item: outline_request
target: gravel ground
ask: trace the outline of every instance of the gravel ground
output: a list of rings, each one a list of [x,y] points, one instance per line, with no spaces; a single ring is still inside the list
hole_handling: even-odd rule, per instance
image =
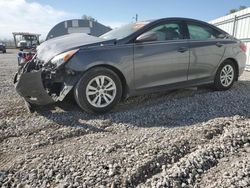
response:
[[[0,187],[121,187],[230,187],[250,187],[250,122],[249,118],[250,112],[250,72],[245,72],[231,90],[224,92],[214,92],[207,88],[191,88],[131,98],[118,105],[110,114],[94,116],[82,112],[70,98],[64,102],[45,107],[39,107],[35,113],[31,114],[26,110],[23,100],[16,94],[12,83],[14,74],[17,68],[16,57],[17,51],[9,50],[7,54],[0,54]]]

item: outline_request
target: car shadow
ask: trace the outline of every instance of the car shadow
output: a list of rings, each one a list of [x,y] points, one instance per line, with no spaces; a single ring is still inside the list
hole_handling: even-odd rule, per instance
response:
[[[132,97],[122,102],[112,111],[108,113],[96,115],[83,112],[77,105],[72,96],[68,97],[65,101],[44,107],[40,107],[36,109],[37,113],[59,124],[70,126],[79,126],[83,123],[91,127],[95,127],[92,122],[96,120],[109,121],[112,123],[121,124],[119,123],[141,127],[167,127],[186,126],[207,121],[215,118],[224,117],[229,117],[237,115],[241,116],[250,117],[250,81],[238,81],[231,90],[221,92],[213,91],[207,87],[183,89],[147,95],[135,97]]]

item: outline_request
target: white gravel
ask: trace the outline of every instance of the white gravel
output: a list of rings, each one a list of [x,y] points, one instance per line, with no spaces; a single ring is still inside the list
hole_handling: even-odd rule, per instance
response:
[[[17,69],[16,56],[17,51],[9,50],[7,54],[0,54],[0,187],[151,187],[250,187],[250,122],[249,118],[250,112],[250,72],[245,72],[241,78],[230,91],[222,92],[214,92],[208,88],[190,89],[184,89],[132,98],[120,104],[109,114],[94,116],[82,112],[70,98],[64,102],[45,107],[39,107],[34,114],[30,114],[25,108],[23,101],[16,93],[12,83],[14,73]]]

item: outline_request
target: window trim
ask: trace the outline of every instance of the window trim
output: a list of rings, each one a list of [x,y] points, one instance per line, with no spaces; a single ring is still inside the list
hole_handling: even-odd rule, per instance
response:
[[[145,44],[156,43],[177,42],[184,42],[182,41],[187,40],[186,35],[184,21],[180,20],[166,20],[164,21],[163,21],[159,23],[154,24],[149,27],[141,32],[135,36],[131,43],[136,43],[136,38],[145,33],[151,30],[156,27],[160,26],[161,25],[175,23],[173,24],[178,24],[180,28],[180,32],[182,36],[182,39],[172,40],[155,41],[147,42],[142,43]]]

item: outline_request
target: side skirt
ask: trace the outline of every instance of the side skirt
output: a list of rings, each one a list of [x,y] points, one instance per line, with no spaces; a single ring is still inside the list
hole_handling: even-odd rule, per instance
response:
[[[207,79],[203,79],[188,81],[181,82],[179,83],[169,84],[161,86],[154,87],[142,89],[136,90],[133,92],[131,92],[129,96],[136,96],[146,94],[159,92],[172,90],[177,89],[187,88],[192,87],[196,87],[204,85],[213,84],[213,78],[205,78]]]

